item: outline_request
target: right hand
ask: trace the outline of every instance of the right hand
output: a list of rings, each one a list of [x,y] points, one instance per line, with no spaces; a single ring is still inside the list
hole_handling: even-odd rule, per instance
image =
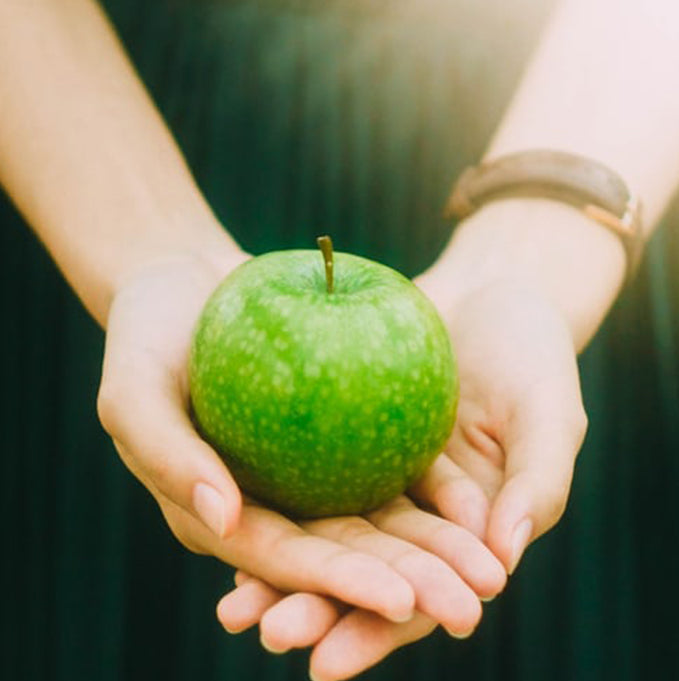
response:
[[[259,578],[283,592],[314,592],[400,622],[412,616],[415,608],[423,609],[456,633],[469,633],[482,614],[475,591],[483,596],[495,595],[504,585],[505,575],[500,564],[475,536],[413,507],[405,513],[395,507],[374,516],[373,522],[357,517],[334,518],[300,525],[275,512],[247,501],[242,505],[240,493],[222,460],[197,434],[189,416],[187,360],[192,330],[207,298],[226,273],[245,258],[244,254],[218,267],[198,257],[177,257],[146,266],[125,282],[116,293],[109,312],[104,367],[99,399],[99,414],[124,463],[154,496],[173,533],[189,550],[214,556]],[[430,527],[437,522],[436,535],[422,535],[421,527]]]

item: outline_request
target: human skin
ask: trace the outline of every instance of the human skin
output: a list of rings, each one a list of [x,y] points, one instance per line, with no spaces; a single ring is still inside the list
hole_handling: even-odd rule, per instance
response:
[[[202,197],[160,117],[148,99],[96,5],[85,0],[0,1],[0,179],[90,312],[108,332],[99,409],[125,463],[153,494],[175,535],[191,550],[213,554],[253,575],[219,609],[220,620],[233,629],[261,621],[263,642],[274,649],[314,644],[311,667],[318,679],[339,679],[358,673],[397,646],[424,635],[440,622],[456,635],[469,634],[480,618],[479,598],[500,592],[506,571],[513,571],[527,543],[556,523],[565,505],[584,423],[574,355],[590,340],[618,292],[624,275],[624,253],[616,237],[568,207],[547,202],[506,201],[486,207],[464,223],[435,265],[417,281],[438,306],[454,337],[464,383],[459,424],[448,451],[411,496],[433,503],[441,515],[425,514],[404,497],[367,518],[298,525],[251,503],[245,504],[223,464],[195,434],[188,419],[185,362],[189,331],[205,298],[223,275],[247,257],[222,229]],[[564,1],[488,153],[489,157],[533,146],[560,148],[596,158],[615,168],[644,201],[647,231],[653,228],[675,185],[679,158],[679,94],[670,86],[679,43],[672,3]],[[442,606],[434,596],[445,592],[452,596]],[[484,538],[495,559],[474,536]]]
[[[99,6],[90,0],[0,0],[0,181],[87,308],[106,331],[106,346],[98,406],[101,420],[125,464],[153,495],[174,534],[188,549],[215,556],[283,590],[321,593],[397,622],[411,619],[416,607],[457,635],[469,634],[481,616],[480,597],[490,597],[501,591],[507,578],[501,563],[473,532],[413,506],[409,514],[396,517],[386,509],[372,522],[356,516],[308,525],[297,524],[242,497],[221,458],[196,434],[188,414],[187,354],[192,330],[205,301],[224,275],[248,258],[215,218],[196,185],[174,141],[133,70]],[[422,527],[435,529],[435,539],[421,534]]]
[[[623,245],[615,235],[569,206],[546,200],[510,199],[491,203],[460,224],[440,258],[416,281],[437,305],[454,338],[460,372],[461,391],[457,425],[444,461],[440,459],[413,493],[435,498],[441,515],[478,532],[511,574],[516,567],[526,546],[559,521],[567,502],[575,462],[586,425],[577,375],[576,356],[592,338],[621,289],[626,267]],[[551,19],[510,106],[486,153],[488,159],[524,149],[552,148],[596,158],[616,171],[642,202],[645,238],[651,234],[675,189],[679,175],[679,91],[672,85],[679,52],[679,7],[668,2],[562,0]],[[220,602],[217,615],[228,630],[240,630],[259,622],[263,645],[280,652],[293,647],[312,646],[311,676],[326,681],[347,678],[369,667],[395,648],[428,634],[436,623],[420,616],[405,624],[393,625],[364,611],[347,609],[312,594],[283,594],[242,573],[235,589]]]

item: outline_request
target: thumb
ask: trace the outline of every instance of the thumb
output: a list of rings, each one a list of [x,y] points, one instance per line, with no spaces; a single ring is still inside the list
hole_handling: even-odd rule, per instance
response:
[[[98,400],[98,413],[104,428],[119,445],[118,450],[124,453],[125,463],[150,491],[154,488],[198,519],[221,539],[234,530],[238,522],[241,504],[240,492],[224,463],[210,446],[199,437],[190,419],[178,384],[169,371],[147,360],[141,363],[122,362],[111,352],[106,358]]]
[[[550,410],[547,402],[541,401],[515,421],[515,436],[509,439],[506,451],[506,470],[505,481],[491,507],[487,535],[488,546],[502,562],[510,575],[515,570],[528,544],[554,526],[562,516],[568,500],[576,457],[584,438],[587,420],[580,402],[569,410],[560,405]]]

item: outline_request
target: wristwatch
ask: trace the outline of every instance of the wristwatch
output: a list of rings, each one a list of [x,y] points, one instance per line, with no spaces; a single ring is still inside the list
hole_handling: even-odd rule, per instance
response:
[[[631,195],[627,186],[620,176],[602,163],[586,157],[557,150],[531,149],[496,158],[465,169],[455,184],[448,200],[445,211],[446,217],[466,218],[486,203],[502,198],[517,197],[548,198],[574,206],[598,223],[616,234],[623,244],[627,259],[627,280],[632,278],[640,262],[644,245],[640,202]]]

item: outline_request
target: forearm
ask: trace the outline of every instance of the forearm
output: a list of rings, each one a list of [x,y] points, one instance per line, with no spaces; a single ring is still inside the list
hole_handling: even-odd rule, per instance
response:
[[[639,0],[588,2],[584,0],[564,0],[549,24],[511,105],[486,153],[489,159],[522,149],[541,148],[561,149],[600,160],[619,173],[642,203],[646,235],[650,233],[668,203],[679,177],[679,91],[671,85],[679,53],[679,10],[671,3],[644,3]],[[429,275],[451,290],[453,299],[495,280],[539,288],[562,308],[579,350],[589,341],[619,291],[625,268],[624,251],[618,238],[574,209],[551,201],[520,199],[492,203],[461,224],[441,259]]]
[[[174,141],[141,84],[100,8],[90,0],[0,0],[0,181],[43,242],[91,313],[104,325],[110,300],[120,281],[148,261],[192,253],[224,254],[239,253],[236,244],[221,230],[191,176]]]

